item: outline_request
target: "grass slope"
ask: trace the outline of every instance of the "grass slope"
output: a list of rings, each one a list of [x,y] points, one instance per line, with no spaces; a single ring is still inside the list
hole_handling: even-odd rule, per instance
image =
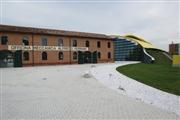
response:
[[[168,65],[166,64],[171,65],[172,63],[172,61],[162,53],[162,51],[151,49],[146,49],[146,50],[149,54],[155,58],[155,59],[154,63],[157,64],[163,64]]]
[[[180,68],[176,67],[172,67],[171,65],[159,64],[151,64],[137,63],[139,64],[134,64],[122,66],[117,68],[117,72],[118,71],[123,74],[127,76],[145,84],[156,88],[164,91],[178,95],[180,95]]]

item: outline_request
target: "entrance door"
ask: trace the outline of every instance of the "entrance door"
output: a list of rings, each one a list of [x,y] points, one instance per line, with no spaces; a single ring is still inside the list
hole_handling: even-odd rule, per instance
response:
[[[10,51],[6,50],[2,50],[1,52],[0,50],[0,67],[13,67],[13,53]]]
[[[91,61],[91,52],[90,51],[86,51],[85,53],[84,51],[84,63],[91,63],[92,59]]]
[[[83,52],[79,51],[78,52],[78,64],[83,64],[84,62],[84,56]]]
[[[14,67],[22,67],[22,50],[17,50],[19,51],[15,51],[14,54]]]
[[[81,52],[83,51],[78,51],[78,64],[91,63],[97,63],[97,51],[95,51],[92,53],[89,51]]]
[[[93,58],[92,56],[92,63],[97,63],[97,51],[94,51],[92,54]]]

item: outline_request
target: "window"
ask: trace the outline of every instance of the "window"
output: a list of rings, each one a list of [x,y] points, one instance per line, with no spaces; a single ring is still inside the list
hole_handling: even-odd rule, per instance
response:
[[[58,46],[63,46],[63,39],[59,38],[61,39],[58,39]]]
[[[89,41],[86,41],[85,44],[86,47],[89,47]]]
[[[100,48],[101,46],[101,44],[99,40],[97,43],[97,47]]]
[[[24,61],[28,61],[29,59],[29,52],[25,51],[23,54],[23,59]]]
[[[1,39],[1,44],[3,45],[7,45],[8,40],[8,36],[2,36]]]
[[[108,52],[108,59],[111,59],[111,52]]]
[[[101,56],[101,53],[99,51],[98,53],[98,57],[100,60]]]
[[[63,52],[59,52],[59,60],[63,60],[63,56],[64,58]]]
[[[108,48],[111,48],[111,44],[112,43],[108,42]]]
[[[47,38],[43,37],[41,40],[41,45],[43,46],[47,46],[48,45],[48,41]]]
[[[23,45],[29,45],[29,39],[26,35],[24,38],[23,36]]]
[[[73,60],[77,60],[77,52],[73,52]]]
[[[42,52],[42,60],[47,60],[47,53],[46,52]]]
[[[76,47],[77,45],[77,40],[73,40],[73,47]]]

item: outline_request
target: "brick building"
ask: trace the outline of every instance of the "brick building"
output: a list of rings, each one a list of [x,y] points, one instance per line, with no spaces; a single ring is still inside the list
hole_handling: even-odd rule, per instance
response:
[[[64,64],[74,64],[93,63],[110,62],[114,62],[114,46],[113,39],[109,36],[102,34],[89,33],[69,31],[58,30],[46,29],[26,27],[22,27],[5,25],[0,25],[0,66],[13,66],[17,67],[26,66],[41,65]]]
[[[169,53],[172,55],[179,55],[180,53],[180,44],[176,43],[171,42],[173,43],[169,44]]]

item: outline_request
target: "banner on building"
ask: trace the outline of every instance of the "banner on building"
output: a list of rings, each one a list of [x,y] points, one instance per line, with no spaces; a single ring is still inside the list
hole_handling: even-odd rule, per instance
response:
[[[34,50],[35,51],[88,51],[88,47],[71,47],[57,46],[31,46],[17,45],[8,45],[8,50],[16,51],[17,50],[30,51]]]

